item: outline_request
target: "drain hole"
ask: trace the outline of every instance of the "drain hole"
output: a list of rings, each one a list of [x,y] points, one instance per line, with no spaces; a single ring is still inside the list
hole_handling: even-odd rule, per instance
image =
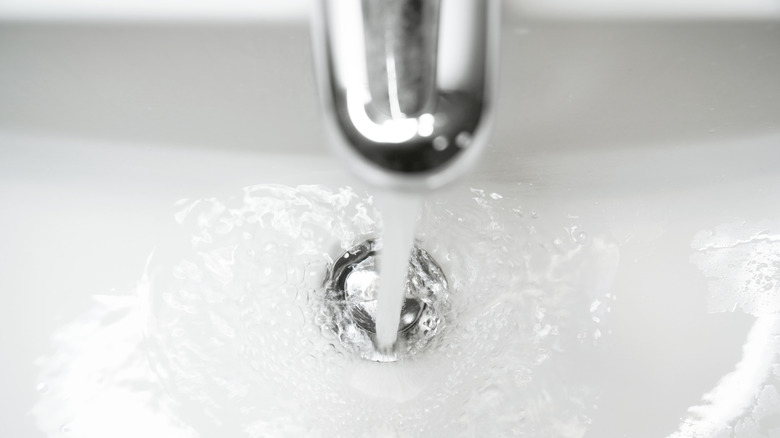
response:
[[[447,294],[447,281],[439,266],[427,252],[415,245],[411,254],[404,301],[398,330],[400,335],[394,352],[380,352],[375,348],[377,290],[379,274],[376,268],[376,256],[381,247],[381,241],[369,239],[343,253],[334,263],[326,279],[326,312],[331,327],[345,347],[368,359],[382,361],[392,361],[403,355],[414,354],[422,350],[443,326],[442,310]]]
[[[402,334],[412,330],[419,320],[425,307],[425,304],[421,304],[419,300],[406,298],[404,302],[402,309],[398,332]],[[365,331],[373,335],[376,335],[375,317],[375,313],[370,311],[363,306],[359,306],[351,308],[351,315],[356,325]]]

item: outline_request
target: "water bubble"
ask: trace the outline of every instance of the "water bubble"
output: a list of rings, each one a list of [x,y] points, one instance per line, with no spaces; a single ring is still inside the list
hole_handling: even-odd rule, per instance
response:
[[[588,238],[588,234],[584,231],[580,231],[575,234],[575,238],[576,242],[581,244],[586,242]]]

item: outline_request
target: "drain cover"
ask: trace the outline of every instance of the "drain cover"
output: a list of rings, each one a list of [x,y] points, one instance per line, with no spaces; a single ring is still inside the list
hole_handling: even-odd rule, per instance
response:
[[[325,281],[326,293],[326,311],[331,329],[338,337],[343,346],[367,359],[386,362],[396,360],[400,357],[415,354],[424,349],[429,342],[443,327],[442,311],[446,302],[448,287],[447,281],[440,267],[426,251],[415,245],[410,257],[405,297],[400,318],[398,340],[392,351],[381,351],[376,348],[375,327],[378,286],[377,254],[381,249],[381,240],[368,239],[344,252],[334,263]]]

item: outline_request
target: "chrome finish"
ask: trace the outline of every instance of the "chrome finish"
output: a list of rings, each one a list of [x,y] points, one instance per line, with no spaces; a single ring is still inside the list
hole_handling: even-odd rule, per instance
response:
[[[448,284],[445,276],[438,264],[425,250],[415,246],[410,256],[405,295],[398,328],[398,339],[392,351],[381,350],[376,347],[376,316],[378,272],[375,262],[377,254],[381,249],[381,241],[369,239],[351,248],[336,259],[325,280],[325,323],[338,338],[342,346],[366,359],[384,362],[394,361],[400,358],[416,354],[427,348],[430,342],[444,327],[443,312],[447,306]]]
[[[315,0],[317,6],[312,22],[318,84],[329,134],[338,150],[361,177],[371,183],[384,187],[412,190],[437,188],[456,178],[471,165],[487,142],[492,119],[496,70],[499,0]]]

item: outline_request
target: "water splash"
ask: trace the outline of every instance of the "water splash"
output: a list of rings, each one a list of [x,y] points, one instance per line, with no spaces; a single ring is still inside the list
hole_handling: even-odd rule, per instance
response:
[[[780,397],[777,392],[780,381],[780,372],[776,364],[780,358],[780,319],[776,316],[763,316],[758,318],[751,329],[743,349],[743,357],[732,372],[722,377],[716,386],[702,397],[702,405],[690,407],[688,417],[683,420],[677,432],[671,434],[668,438],[692,438],[707,437],[740,438],[769,438],[778,436],[780,429],[777,425],[777,414],[780,410]]]
[[[766,220],[758,222],[743,221],[723,224],[711,230],[703,230],[695,235],[690,245],[695,250],[690,259],[708,279],[707,307],[711,313],[740,311],[757,317],[744,345],[742,358],[733,371],[722,377],[715,387],[703,396],[701,405],[690,407],[688,415],[669,438],[721,437],[726,438],[766,438],[780,436],[777,414],[780,410],[780,368],[777,364],[780,360],[780,283],[780,223]]]
[[[696,264],[709,280],[709,288],[708,307],[711,312],[733,311],[738,308],[749,314],[758,316],[780,312],[780,224],[769,221],[750,223],[744,221],[721,225],[713,230],[700,231],[694,238],[691,245],[695,251],[690,260]]]
[[[448,274],[452,294],[446,320],[453,322],[433,348],[407,361],[376,365],[345,352],[324,321],[323,280],[335,255],[377,233],[380,221],[370,197],[347,188],[333,190],[319,186],[288,187],[263,185],[248,187],[239,200],[202,199],[182,201],[175,216],[179,224],[154,252],[143,280],[132,293],[99,298],[91,310],[56,333],[52,354],[41,359],[39,381],[48,383],[33,414],[42,432],[57,437],[61,426],[68,423],[73,435],[91,438],[122,435],[126,429],[136,436],[164,434],[173,437],[216,436],[258,437],[265,436],[374,436],[377,430],[396,436],[501,436],[506,434],[581,438],[589,425],[588,413],[598,394],[592,387],[559,378],[568,352],[595,347],[578,336],[607,323],[593,321],[592,302],[608,292],[619,252],[606,236],[593,232],[582,243],[542,209],[522,206],[537,213],[535,219],[515,214],[518,204],[492,190],[456,194],[425,204],[417,238]]]

